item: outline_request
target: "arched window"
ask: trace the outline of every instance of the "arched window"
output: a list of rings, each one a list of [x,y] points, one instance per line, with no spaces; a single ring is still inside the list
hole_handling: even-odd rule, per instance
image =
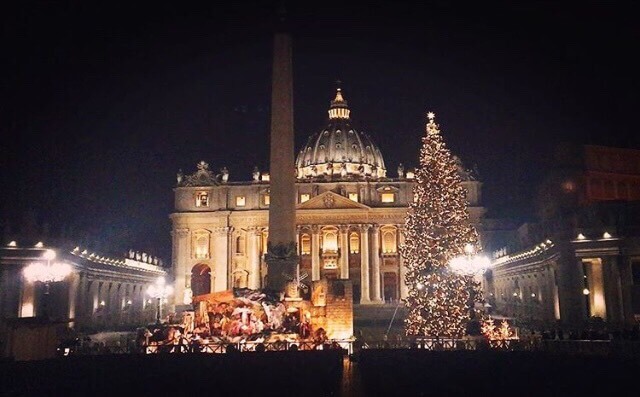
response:
[[[396,235],[395,230],[392,229],[382,230],[382,249],[383,253],[396,253]]]
[[[325,231],[323,235],[323,242],[322,249],[323,253],[336,253],[338,248],[338,236],[337,229],[330,229]]]
[[[309,235],[310,234],[302,234],[300,238],[301,250],[301,255],[309,255],[311,252],[311,239]]]
[[[209,258],[209,232],[205,231],[198,231],[193,233],[193,257],[197,259],[202,259]]]
[[[245,252],[245,237],[242,235],[241,235],[236,238],[236,254],[239,255],[243,255]]]
[[[191,287],[193,296],[196,296],[211,293],[211,270],[209,266],[205,264],[197,264],[192,268],[191,277]]]
[[[358,254],[360,250],[360,241],[359,236],[356,232],[352,232],[350,235],[349,240],[349,245],[350,253],[354,254]]]

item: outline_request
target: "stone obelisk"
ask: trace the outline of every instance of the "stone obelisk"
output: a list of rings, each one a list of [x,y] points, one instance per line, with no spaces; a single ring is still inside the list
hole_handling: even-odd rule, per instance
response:
[[[291,42],[291,38],[284,25],[282,18],[274,36],[272,80],[270,149],[270,194],[268,248],[265,258],[267,265],[267,282],[266,288],[273,291],[284,292],[288,281],[296,277],[298,261],[295,232],[295,185],[294,152],[293,107],[293,88]]]

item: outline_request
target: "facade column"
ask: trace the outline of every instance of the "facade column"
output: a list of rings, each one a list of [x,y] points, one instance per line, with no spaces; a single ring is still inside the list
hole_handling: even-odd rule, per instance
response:
[[[371,265],[372,273],[371,271],[372,283],[372,291],[371,298],[374,303],[383,303],[381,296],[381,285],[380,264],[380,260],[379,233],[380,225],[374,224],[372,228],[372,239],[371,252],[370,256],[372,260],[371,261]]]
[[[77,317],[81,316],[83,299],[82,299],[81,280],[81,274],[74,272],[73,271],[69,277],[68,298],[68,318],[71,320],[69,324],[69,328],[74,328],[77,323]]]
[[[319,235],[320,229],[318,225],[312,225],[312,242],[311,246],[312,264],[312,281],[320,280],[320,256]]]
[[[175,305],[180,305],[184,304],[184,300],[186,289],[190,287],[190,283],[191,269],[189,269],[187,264],[191,254],[188,243],[189,229],[187,228],[178,228],[171,231],[173,248],[172,261],[173,274],[175,278],[173,299]]]
[[[635,322],[632,303],[633,277],[632,275],[631,260],[629,257],[618,257],[617,263],[621,282],[621,302],[623,317],[623,321],[627,324],[634,324]]]
[[[349,279],[349,257],[348,234],[348,225],[339,225],[340,237],[340,279]]]
[[[248,265],[249,273],[249,277],[248,284],[251,289],[260,289],[260,242],[261,232],[258,228],[250,227],[247,232],[248,244],[248,257],[249,261]]]
[[[211,292],[223,291],[228,289],[229,265],[228,261],[229,235],[231,228],[227,227],[219,227],[214,230],[214,247],[213,256],[214,262],[213,264],[215,277]]]
[[[227,289],[231,289],[233,286],[233,277],[232,270],[234,250],[233,245],[235,243],[233,233],[235,227],[231,226],[227,228],[227,234],[226,238],[227,244]]]
[[[603,257],[602,260],[605,303],[606,307],[607,321],[616,323],[620,322],[624,319],[622,304],[622,291],[619,270],[617,262],[618,258],[614,256],[610,257]]]
[[[398,239],[398,250],[399,274],[400,294],[400,298],[403,299],[408,296],[408,288],[405,281],[405,278],[407,270],[402,254],[400,252],[400,248],[404,246],[405,240],[405,230],[404,225],[398,225],[397,229]]]
[[[360,304],[367,304],[371,303],[370,292],[369,251],[369,230],[371,226],[367,224],[360,225],[360,248],[361,270],[361,295]]]

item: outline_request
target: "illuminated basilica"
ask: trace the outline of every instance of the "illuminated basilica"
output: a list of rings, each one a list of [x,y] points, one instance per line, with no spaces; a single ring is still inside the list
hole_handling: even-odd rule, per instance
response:
[[[329,104],[327,127],[312,135],[298,153],[295,164],[296,180],[296,235],[300,266],[300,277],[304,283],[322,279],[350,279],[353,286],[353,303],[362,305],[390,303],[406,296],[403,260],[397,249],[403,241],[403,226],[408,204],[413,198],[414,173],[399,165],[394,176],[390,175],[380,150],[369,135],[353,128],[348,103],[338,87],[335,98]],[[267,272],[264,256],[267,247],[268,225],[268,210],[270,202],[269,173],[254,169],[250,180],[233,181],[226,167],[215,173],[207,162],[201,161],[192,175],[178,174],[175,191],[175,210],[170,216],[172,224],[172,268],[175,279],[175,302],[177,306],[190,303],[192,296],[236,288],[260,289],[266,285]],[[481,183],[474,174],[459,163],[459,169],[467,192],[471,222],[482,232],[482,221],[485,210],[481,205]]]

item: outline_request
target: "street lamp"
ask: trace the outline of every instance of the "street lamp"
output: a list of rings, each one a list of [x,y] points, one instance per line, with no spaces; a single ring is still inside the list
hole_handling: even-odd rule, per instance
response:
[[[491,261],[485,256],[476,254],[476,250],[473,244],[467,243],[464,248],[465,254],[453,258],[450,262],[451,269],[458,274],[465,276],[474,277],[481,275],[491,266]]]
[[[52,262],[56,257],[56,251],[49,249],[44,252],[42,257],[47,263],[37,262],[33,263],[27,266],[23,269],[23,274],[27,281],[32,283],[41,282],[45,284],[45,289],[43,303],[43,314],[46,318],[47,314],[47,302],[50,291],[50,283],[62,281],[72,272],[72,268],[69,264],[60,262]]]
[[[149,286],[147,292],[151,297],[156,299],[157,301],[156,323],[160,324],[162,300],[166,299],[173,291],[173,289],[170,285],[166,285],[165,277],[159,277],[154,284]]]
[[[470,321],[475,319],[474,305],[475,299],[473,284],[475,278],[482,275],[491,265],[491,261],[486,256],[477,254],[475,244],[467,243],[464,248],[464,254],[453,258],[450,262],[449,265],[452,271],[464,277],[467,281],[467,285],[469,289],[469,299]]]

